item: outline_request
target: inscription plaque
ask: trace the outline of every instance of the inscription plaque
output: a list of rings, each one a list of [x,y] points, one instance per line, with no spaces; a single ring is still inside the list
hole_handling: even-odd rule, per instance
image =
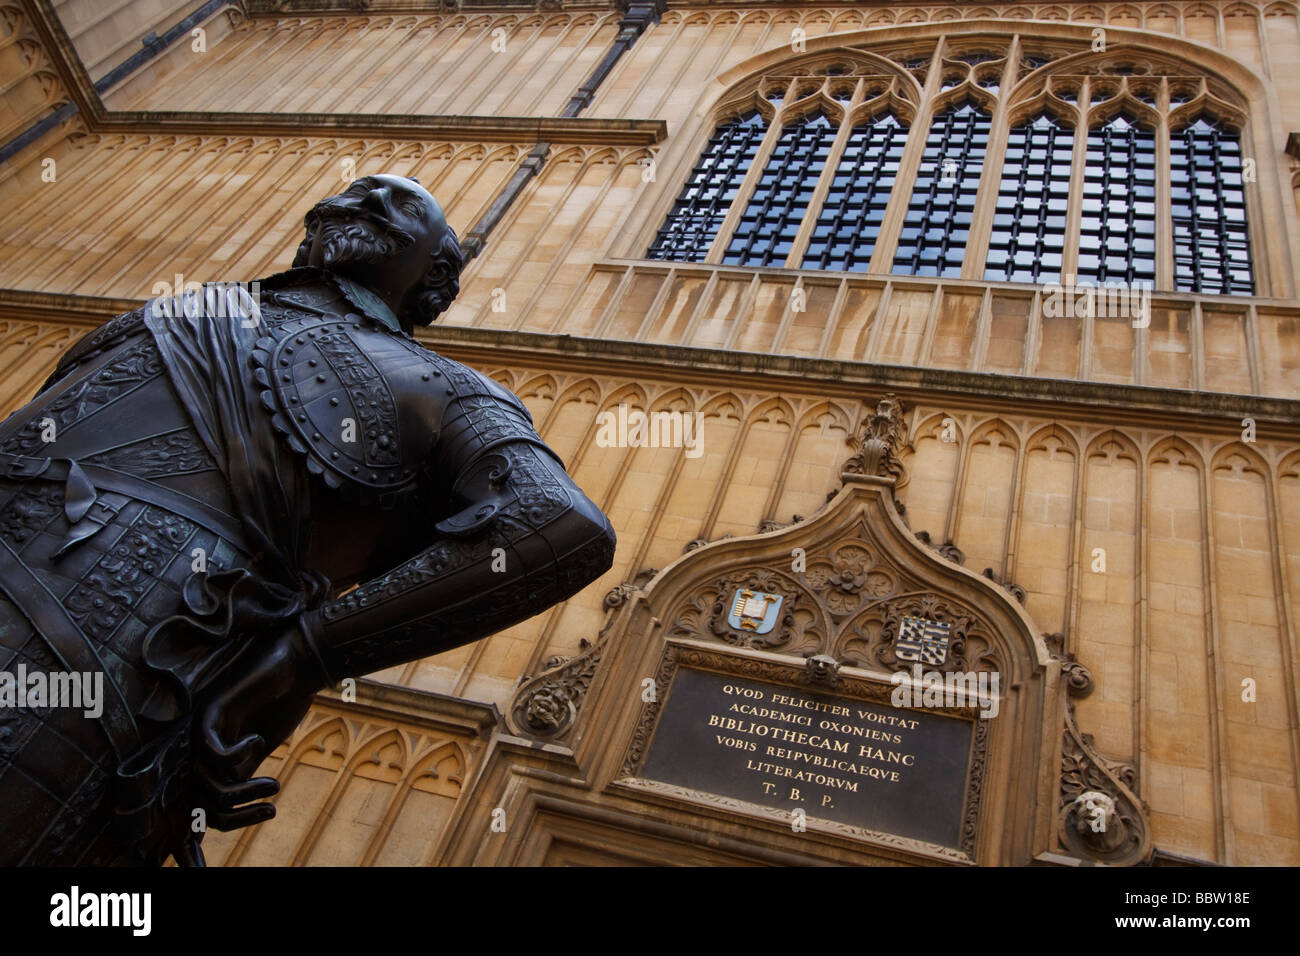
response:
[[[927,710],[891,707],[834,694],[683,667],[674,676],[641,771],[644,778],[792,811],[802,807],[806,815],[955,848],[959,846],[976,721]]]

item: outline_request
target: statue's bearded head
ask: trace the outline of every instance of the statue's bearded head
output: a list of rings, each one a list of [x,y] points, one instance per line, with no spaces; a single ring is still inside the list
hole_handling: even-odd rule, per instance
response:
[[[305,217],[306,234],[297,251],[293,266],[313,265],[339,273],[365,286],[385,300],[408,331],[413,325],[428,325],[451,304],[459,290],[458,278],[464,261],[457,237],[446,221],[438,202],[414,179],[383,174],[361,177],[341,193],[318,202]]]

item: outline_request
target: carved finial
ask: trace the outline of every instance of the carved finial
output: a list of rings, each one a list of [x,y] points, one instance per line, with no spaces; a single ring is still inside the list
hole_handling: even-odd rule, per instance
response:
[[[872,416],[865,422],[862,433],[857,442],[860,451],[846,462],[843,471],[847,473],[895,479],[896,484],[901,484],[904,470],[899,456],[906,442],[906,431],[901,403],[894,394],[890,393],[881,398]]]

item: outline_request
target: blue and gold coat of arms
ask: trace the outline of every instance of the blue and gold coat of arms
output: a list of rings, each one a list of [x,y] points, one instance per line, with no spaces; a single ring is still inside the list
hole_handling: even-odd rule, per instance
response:
[[[734,629],[760,635],[770,632],[776,625],[783,600],[781,595],[741,588],[735,592],[728,617],[728,622]]]

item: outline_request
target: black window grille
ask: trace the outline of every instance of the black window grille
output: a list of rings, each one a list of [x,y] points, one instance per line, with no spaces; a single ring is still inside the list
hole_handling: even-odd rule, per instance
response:
[[[742,215],[723,258],[725,264],[748,266],[784,266],[809,205],[839,128],[818,110],[785,126]]]
[[[929,276],[954,276],[960,274],[990,129],[991,117],[973,102],[949,108],[936,116],[931,125],[893,263],[893,273]]]
[[[1040,114],[1036,118],[1009,129],[1006,152],[990,238],[985,279],[1019,282],[1041,282],[1059,279],[1065,240],[1074,132],[1049,114]]]
[[[1239,136],[1201,118],[1171,138],[1171,196],[1176,290],[1225,294],[1254,294],[1254,286],[1250,254]]]
[[[1102,125],[1089,131],[1084,174],[1079,253],[1077,271],[1078,278],[1096,282],[1153,283],[1155,276],[1155,179],[1156,149],[1154,133],[1141,128],[1134,118],[1120,114]]]
[[[757,153],[766,131],[766,122],[756,110],[718,126],[700,156],[672,210],[652,243],[647,255],[649,259],[696,262],[703,262]]]
[[[887,203],[896,179],[909,129],[890,113],[884,113],[865,123],[854,126],[850,132],[802,263],[802,268],[865,271],[872,256]]]

